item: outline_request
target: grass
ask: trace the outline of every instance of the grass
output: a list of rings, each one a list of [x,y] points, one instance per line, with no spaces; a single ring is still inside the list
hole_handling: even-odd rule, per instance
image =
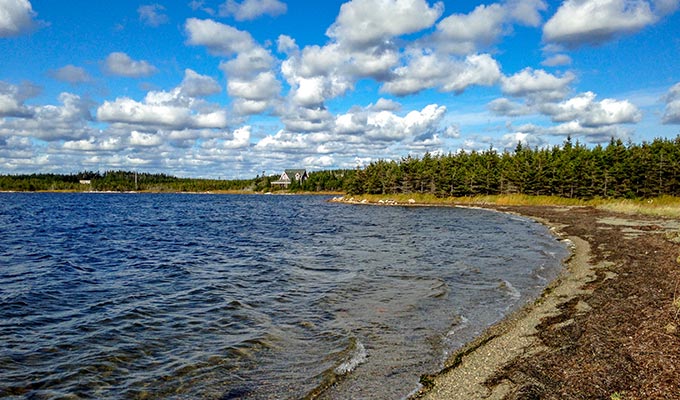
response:
[[[680,197],[662,196],[656,198],[641,200],[608,200],[597,206],[606,210],[631,214],[640,214],[680,218]]]
[[[450,197],[440,198],[430,194],[422,194],[412,193],[410,194],[376,195],[367,195],[353,196],[356,201],[366,200],[370,203],[376,203],[380,200],[393,200],[401,204],[407,204],[412,198],[417,204],[440,205],[487,205],[530,206],[590,206],[610,211],[629,214],[640,214],[676,218],[680,218],[680,197],[665,196],[649,199],[640,200],[618,199],[599,199],[585,200],[564,198],[553,196],[535,196],[514,194],[506,195],[496,195],[465,197]]]

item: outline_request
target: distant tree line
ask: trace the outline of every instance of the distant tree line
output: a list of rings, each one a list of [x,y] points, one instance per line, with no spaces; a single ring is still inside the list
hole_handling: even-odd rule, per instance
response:
[[[426,193],[441,197],[508,194],[551,195],[572,198],[645,198],[663,195],[680,196],[680,135],[674,139],[657,139],[639,144],[627,143],[613,139],[605,146],[599,145],[590,148],[569,138],[561,145],[543,148],[530,148],[519,143],[513,151],[499,152],[492,148],[484,151],[463,152],[435,155],[427,153],[421,158],[409,156],[398,161],[378,160],[362,169],[319,171],[311,172],[304,182],[293,182],[286,190],[290,192],[345,192],[356,195],[363,194]],[[163,174],[136,173],[129,171],[113,171],[101,172],[86,171],[70,175],[48,174],[14,175],[0,175],[0,191],[127,191],[182,192],[237,191],[270,192],[282,189],[271,184],[278,176],[258,176],[252,179],[227,180],[179,178]]]
[[[440,197],[508,194],[551,195],[572,198],[645,198],[663,195],[680,196],[680,136],[674,139],[658,139],[640,144],[624,143],[620,140],[612,139],[607,146],[599,145],[589,148],[568,138],[562,145],[546,148],[530,148],[519,143],[513,152],[499,152],[491,148],[485,151],[460,152],[453,154],[439,155],[425,154],[422,158],[406,157],[397,162],[382,160],[374,162],[356,173],[345,185],[346,192],[353,194],[429,193]]]
[[[240,190],[245,190],[253,186],[255,180],[226,180],[179,178],[164,174],[139,173],[128,171],[107,171],[103,173],[88,171],[67,175],[59,174],[2,175],[0,175],[0,190],[9,191],[114,191],[118,192],[131,191],[174,192],[196,192]]]
[[[199,192],[222,191],[247,191],[262,192],[282,190],[282,188],[271,185],[271,182],[278,180],[279,176],[258,176],[253,179],[225,180],[210,179],[180,178],[164,174],[154,174],[120,170],[101,173],[92,171],[86,171],[75,174],[42,174],[0,175],[0,191],[113,191],[118,192],[135,191],[158,192]],[[291,192],[312,192],[343,191],[346,178],[354,174],[355,170],[337,170],[335,171],[318,171],[309,173],[309,178],[302,183],[295,182],[286,189]]]

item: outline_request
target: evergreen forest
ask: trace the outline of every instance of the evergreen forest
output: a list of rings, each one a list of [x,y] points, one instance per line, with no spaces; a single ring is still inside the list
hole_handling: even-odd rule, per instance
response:
[[[584,199],[601,198],[647,198],[667,195],[680,197],[680,135],[674,139],[657,139],[639,144],[627,143],[613,139],[606,145],[586,146],[569,138],[561,145],[542,148],[530,148],[519,143],[514,150],[500,152],[492,148],[487,150],[444,154],[426,154],[422,157],[405,157],[400,160],[378,160],[365,167],[352,170],[334,170],[310,172],[307,180],[302,183],[296,182],[287,188],[287,192],[345,192],[352,195],[413,193],[432,194],[438,197],[515,194],[555,196]],[[0,191],[119,191],[176,192],[211,192],[216,191],[265,192],[281,190],[271,184],[279,175],[260,176],[250,179],[230,180],[179,178],[163,174],[138,173],[127,171],[109,171],[103,172],[85,171],[69,175],[52,174],[0,175]]]
[[[428,193],[441,197],[510,194],[542,195],[584,199],[599,198],[647,198],[663,195],[680,196],[680,135],[674,139],[658,139],[640,144],[624,143],[620,140],[612,139],[607,146],[598,145],[590,148],[569,138],[561,145],[548,148],[528,148],[519,143],[513,152],[499,152],[491,148],[485,151],[460,152],[446,155],[425,154],[422,158],[405,157],[399,162],[382,160],[372,163],[347,182],[345,189],[349,194]]]

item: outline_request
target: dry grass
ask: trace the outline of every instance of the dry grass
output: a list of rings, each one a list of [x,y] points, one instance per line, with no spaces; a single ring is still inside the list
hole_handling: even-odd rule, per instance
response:
[[[640,214],[676,218],[680,218],[680,197],[663,196],[661,197],[644,200],[601,200],[601,204],[597,205],[597,207],[605,210],[630,214]]]

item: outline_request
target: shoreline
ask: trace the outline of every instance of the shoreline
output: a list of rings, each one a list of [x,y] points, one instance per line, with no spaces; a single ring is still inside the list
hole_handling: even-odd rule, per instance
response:
[[[486,398],[491,399],[503,399],[511,392],[512,384],[508,382],[502,382],[490,388],[485,383],[495,375],[506,364],[515,358],[530,355],[545,350],[535,337],[540,320],[559,314],[559,306],[577,297],[581,292],[581,288],[596,277],[595,270],[602,266],[587,262],[591,255],[589,243],[578,236],[569,236],[562,232],[559,225],[523,214],[512,212],[511,214],[529,218],[548,227],[553,235],[559,240],[566,241],[571,254],[563,261],[563,268],[557,278],[548,284],[537,299],[510,314],[497,323],[488,328],[479,336],[451,355],[440,372],[433,375],[425,375],[420,378],[424,388],[410,397],[414,399]],[[503,212],[493,207],[468,207]]]
[[[480,208],[518,215],[546,225],[556,237],[570,241],[572,256],[568,257],[559,276],[551,282],[537,299],[488,328],[485,332],[451,355],[440,372],[421,377],[422,388],[409,399],[527,399],[531,398],[680,399],[680,291],[680,220],[661,216],[621,213],[588,206],[463,204],[433,204],[433,206]],[[413,201],[395,204],[336,198],[330,201],[370,205],[431,206]]]
[[[678,331],[678,301],[677,284],[680,280],[680,248],[677,238],[680,227],[680,221],[646,216],[618,214],[586,207],[532,206],[504,206],[484,205],[479,207],[523,216],[548,226],[556,237],[570,240],[572,252],[558,278],[548,285],[539,298],[486,330],[482,335],[452,355],[439,373],[421,378],[424,388],[411,398],[425,399],[474,398],[503,399],[542,398],[680,398],[680,376],[674,369],[680,359],[680,335]],[[653,299],[635,293],[644,287],[655,295]],[[655,371],[644,371],[650,363],[657,364]],[[632,336],[639,331],[649,332],[647,337]],[[656,281],[668,277],[665,287]],[[648,312],[656,317],[637,317]],[[652,251],[657,256],[653,261],[648,256]],[[639,303],[639,307],[629,307],[629,303]],[[618,299],[612,297],[611,292],[618,292]],[[610,314],[610,318],[602,318],[602,314]],[[650,354],[650,349],[662,352]],[[641,266],[650,271],[637,270]]]

